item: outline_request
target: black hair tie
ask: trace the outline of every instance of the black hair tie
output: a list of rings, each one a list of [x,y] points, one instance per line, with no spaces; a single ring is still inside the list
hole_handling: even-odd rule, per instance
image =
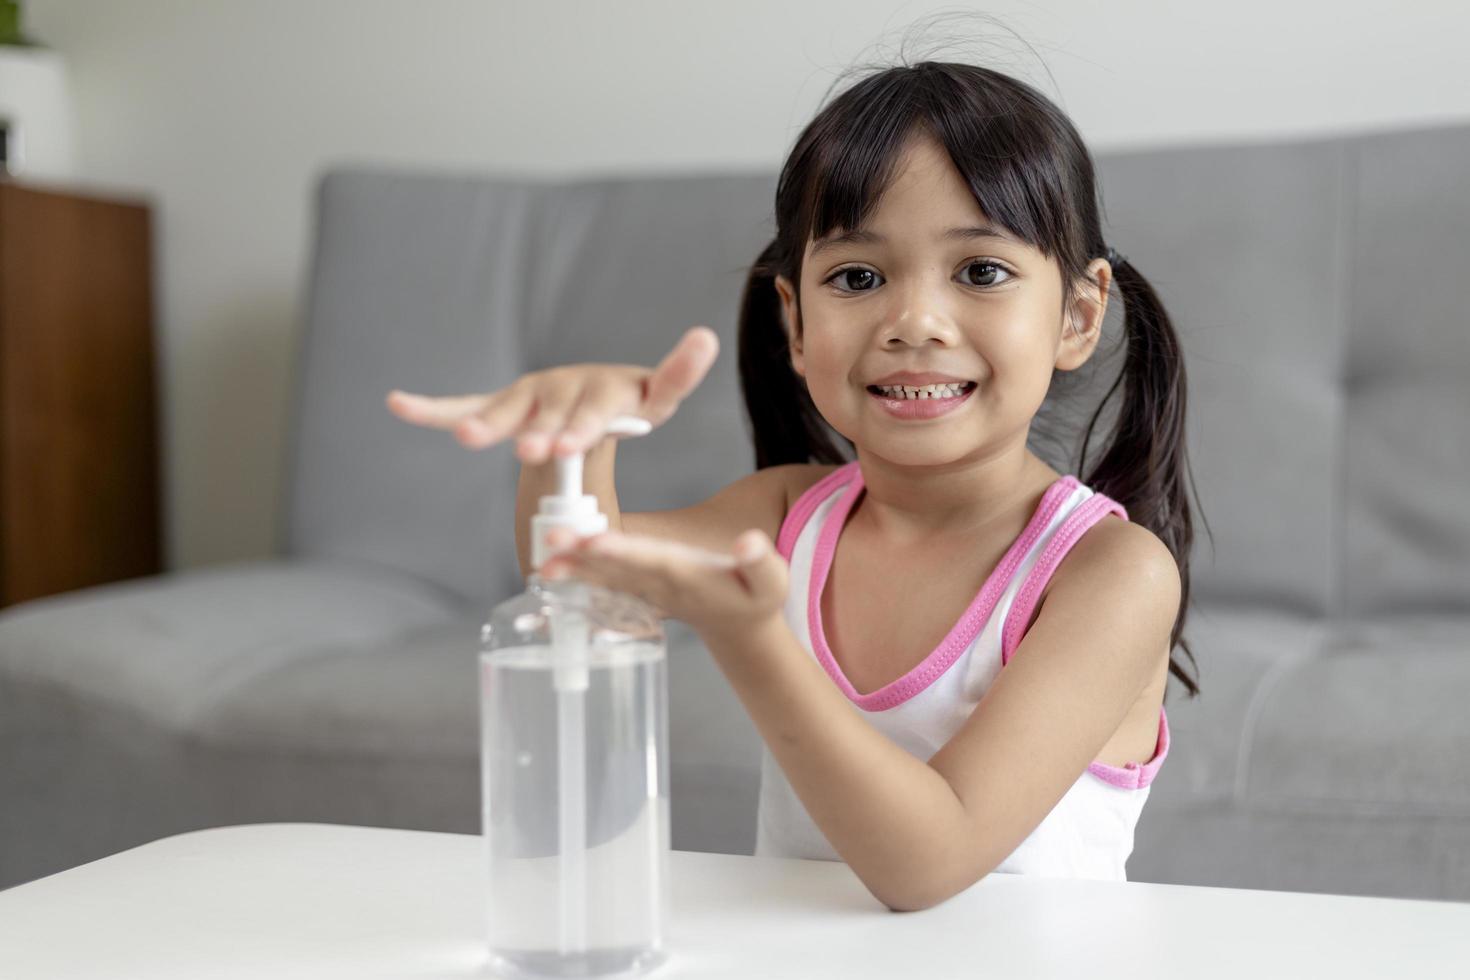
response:
[[[1119,253],[1112,246],[1108,246],[1106,257],[1110,265],[1115,268],[1128,261],[1126,256]]]

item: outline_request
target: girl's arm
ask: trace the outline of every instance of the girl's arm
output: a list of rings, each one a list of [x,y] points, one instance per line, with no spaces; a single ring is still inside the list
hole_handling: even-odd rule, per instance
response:
[[[703,637],[801,801],[836,851],[878,899],[893,910],[917,910],[940,903],[990,873],[1041,822],[1108,741],[1165,657],[1180,598],[1180,582],[1173,556],[1155,535],[1139,525],[1106,518],[1080,539],[1054,573],[1048,595],[1019,648],[959,732],[926,763],[912,756],[866,722],[776,614],[751,627]]]

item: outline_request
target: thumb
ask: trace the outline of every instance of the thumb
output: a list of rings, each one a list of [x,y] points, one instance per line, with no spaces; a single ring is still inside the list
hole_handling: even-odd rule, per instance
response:
[[[702,380],[718,355],[719,339],[715,331],[706,326],[696,326],[689,329],[671,351],[661,360],[647,380],[647,393],[640,412],[656,424],[660,424],[673,414],[678,405]]]
[[[738,562],[737,570],[753,596],[761,599],[784,600],[788,590],[789,578],[789,568],[766,533],[758,529],[750,529],[738,536],[734,544],[733,553]]]

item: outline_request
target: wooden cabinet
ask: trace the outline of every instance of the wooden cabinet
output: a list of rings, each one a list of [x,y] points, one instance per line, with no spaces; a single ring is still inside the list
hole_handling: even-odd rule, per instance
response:
[[[148,205],[0,178],[0,607],[64,591],[162,571],[151,270],[151,223]]]

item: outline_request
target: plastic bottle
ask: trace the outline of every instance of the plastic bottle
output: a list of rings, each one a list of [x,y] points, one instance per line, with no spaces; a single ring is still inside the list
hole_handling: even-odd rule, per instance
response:
[[[494,607],[481,633],[482,826],[487,868],[487,935],[493,970],[509,977],[636,977],[663,962],[668,903],[669,807],[668,787],[666,641],[658,611],[636,598],[572,579],[544,581],[538,571],[552,553],[544,538],[551,529],[565,526],[585,536],[608,529],[595,496],[582,493],[582,455],[557,458],[559,493],[542,497],[532,523],[532,568],[526,591]],[[608,434],[639,435],[652,428],[646,420],[624,415],[610,422]]]

